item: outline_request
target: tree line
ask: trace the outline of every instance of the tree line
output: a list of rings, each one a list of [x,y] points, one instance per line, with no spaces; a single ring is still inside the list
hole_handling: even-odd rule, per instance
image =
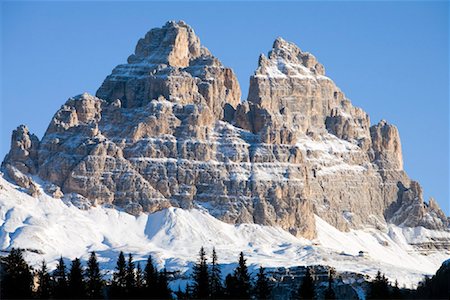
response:
[[[146,267],[142,269],[140,263],[135,263],[131,254],[126,259],[124,253],[120,252],[112,279],[108,281],[104,279],[95,252],[91,252],[85,268],[78,257],[73,260],[68,268],[61,256],[55,270],[50,273],[44,260],[39,269],[33,271],[24,259],[22,250],[12,248],[8,256],[1,258],[0,265],[0,299],[28,299],[32,298],[39,299],[172,299],[172,292],[168,285],[168,272],[164,269],[158,271],[150,254],[147,260]]]
[[[210,264],[204,247],[199,250],[198,259],[193,267],[190,282],[183,290],[179,287],[177,291],[172,291],[168,285],[169,273],[164,269],[158,270],[150,254],[144,267],[134,261],[130,253],[126,258],[123,252],[119,254],[115,269],[110,280],[105,280],[95,252],[91,252],[90,256],[84,268],[78,257],[71,261],[70,266],[66,266],[64,260],[60,257],[56,269],[50,273],[44,260],[38,270],[33,270],[24,259],[22,250],[12,248],[8,256],[0,258],[0,299],[165,299],[172,299],[175,295],[176,299],[271,299],[274,281],[269,280],[264,268],[260,267],[254,278],[250,275],[244,254],[240,252],[237,266],[234,271],[223,278],[216,251],[212,250]],[[450,278],[450,267],[442,270],[442,266],[434,277],[425,279],[415,291],[400,289],[397,282],[392,286],[385,276],[379,272],[375,278],[369,284],[367,299],[400,299],[449,297],[448,285]],[[323,299],[336,299],[334,273],[329,271],[328,282],[324,290],[319,295],[318,290],[319,283],[314,279],[312,268],[308,267],[300,283],[292,288],[292,293],[286,296],[291,299],[315,299],[319,296]]]

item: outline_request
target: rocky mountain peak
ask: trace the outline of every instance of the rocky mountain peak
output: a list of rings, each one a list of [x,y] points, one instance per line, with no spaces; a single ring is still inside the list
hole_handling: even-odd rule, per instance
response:
[[[224,110],[230,105],[233,109],[240,102],[241,92],[237,79],[232,70],[226,67],[205,48],[201,46],[200,41],[191,28],[182,21],[176,22],[170,21],[161,28],[151,29],[137,44],[135,53],[129,57],[127,64],[118,65],[106,79],[98,90],[96,96],[109,102],[120,100],[122,107],[126,108],[141,107],[156,99],[162,97],[171,102],[182,104],[193,104],[209,106],[217,120],[224,118]]]
[[[175,67],[185,67],[189,66],[190,61],[201,56],[211,56],[210,52],[200,44],[200,40],[194,32],[194,30],[183,21],[169,21],[161,28],[156,28],[151,30],[142,38],[138,42],[136,46],[135,53],[128,58],[128,64],[144,63],[149,64],[164,64]]]
[[[268,56],[268,60],[263,54],[260,58],[258,68],[255,73],[256,76],[265,76],[278,78],[289,77],[300,77],[302,76],[306,77],[316,75],[325,75],[324,67],[321,65],[313,55],[307,52],[303,52],[298,46],[293,43],[287,41],[280,37],[278,37],[273,44],[272,50],[269,51]]]
[[[288,128],[287,132],[288,139],[280,139],[287,143],[293,143],[298,135],[310,132],[329,132],[343,139],[356,142],[366,150],[370,145],[370,137],[369,130],[370,124],[368,115],[360,109],[353,106],[331,79],[325,76],[324,68],[311,53],[301,51],[298,46],[281,38],[277,38],[267,56],[261,55],[258,67],[250,80],[250,85],[248,97],[248,109],[244,106],[240,107],[237,112],[238,119],[236,124],[243,128],[252,128],[253,132],[257,133],[261,131],[278,131],[282,128]],[[243,111],[248,110],[247,118],[243,118]],[[279,138],[269,140],[279,141]],[[273,132],[268,134],[273,137]],[[254,113],[250,110],[259,111]]]

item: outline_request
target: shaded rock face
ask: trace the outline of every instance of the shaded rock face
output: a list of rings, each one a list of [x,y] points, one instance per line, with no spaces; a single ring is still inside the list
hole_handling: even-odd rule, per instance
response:
[[[430,199],[428,204],[423,201],[423,196],[422,189],[418,182],[414,181],[411,181],[409,187],[405,187],[401,182],[398,182],[398,198],[396,202],[392,203],[390,207],[386,211],[386,217],[389,222],[399,225],[408,227],[421,226],[428,228],[444,228],[448,227],[448,222],[445,215],[433,198]]]
[[[182,22],[169,22],[165,26],[150,31],[139,41],[134,54],[128,58],[128,63],[117,66],[105,80],[95,96],[83,94],[70,99],[57,111],[41,141],[22,127],[13,132],[12,148],[2,165],[10,179],[34,193],[32,174],[49,182],[46,192],[87,209],[89,205],[112,204],[134,214],[157,211],[172,206],[187,208],[201,206],[220,219],[232,223],[250,222],[279,226],[298,236],[313,238],[315,234],[314,213],[341,230],[370,226],[384,228],[387,222],[409,226],[423,226],[434,229],[448,228],[448,220],[434,201],[424,205],[420,186],[409,179],[403,170],[400,141],[397,129],[384,121],[371,127],[369,117],[363,110],[355,107],[326,75],[324,68],[314,56],[281,39],[276,40],[267,58],[262,56],[255,74],[251,77],[248,101],[240,102],[240,89],[232,70],[225,67],[202,46],[191,28]]]

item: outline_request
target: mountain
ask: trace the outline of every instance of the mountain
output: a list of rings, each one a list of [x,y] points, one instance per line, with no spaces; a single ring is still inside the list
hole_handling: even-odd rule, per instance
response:
[[[425,203],[420,185],[408,177],[404,170],[399,132],[396,127],[383,120],[371,126],[368,114],[351,104],[344,94],[325,73],[325,69],[313,55],[280,38],[276,39],[267,57],[261,54],[255,74],[251,77],[247,100],[241,101],[241,91],[235,75],[205,48],[190,26],[181,21],[167,23],[161,28],[152,29],[137,44],[134,54],[128,57],[127,63],[119,65],[105,79],[95,96],[84,93],[67,100],[53,117],[41,140],[22,125],[13,131],[10,151],[2,163],[4,177],[37,200],[26,200],[38,206],[44,205],[47,212],[35,218],[45,220],[38,229],[25,218],[15,230],[5,228],[15,210],[15,204],[1,205],[3,222],[1,241],[4,248],[26,244],[29,249],[37,238],[45,253],[54,253],[58,243],[44,226],[46,222],[54,222],[47,215],[57,216],[45,203],[57,204],[60,214],[65,204],[86,210],[76,214],[116,214],[118,218],[131,218],[140,224],[152,216],[165,216],[164,222],[152,223],[151,229],[134,228],[152,240],[148,232],[164,228],[166,222],[188,226],[212,226],[209,222],[191,224],[182,216],[194,214],[188,218],[213,217],[230,224],[256,224],[274,227],[259,227],[255,225],[227,225],[239,231],[243,228],[263,228],[269,232],[258,238],[269,241],[320,240],[324,232],[333,232],[330,236],[354,236],[349,242],[354,243],[359,232],[377,237],[378,243],[387,249],[400,243],[404,255],[412,250],[421,263],[411,261],[412,268],[429,274],[432,266],[437,268],[437,258],[442,259],[449,256],[450,244],[449,220],[433,199]],[[117,249],[123,235],[111,236],[96,241],[106,249]],[[76,229],[86,227],[80,223],[68,223],[61,235],[66,235]],[[334,242],[333,251],[349,247],[343,240]],[[394,264],[381,249],[376,259]],[[22,196],[3,193],[3,202]],[[295,258],[317,257],[312,250]],[[102,226],[121,221],[102,218]],[[200,238],[202,233],[188,230],[185,234]],[[168,239],[174,238],[170,230],[165,230]],[[12,193],[14,189],[5,181],[6,189]],[[85,253],[89,247],[84,241],[81,247]],[[243,235],[242,240],[252,240],[251,235]],[[278,232],[280,227],[294,236]],[[365,250],[365,243],[357,242],[358,247]],[[437,248],[442,252],[437,256],[432,255]],[[435,257],[421,257],[420,252]],[[268,256],[275,255],[271,247]],[[150,242],[147,249],[154,249]]]

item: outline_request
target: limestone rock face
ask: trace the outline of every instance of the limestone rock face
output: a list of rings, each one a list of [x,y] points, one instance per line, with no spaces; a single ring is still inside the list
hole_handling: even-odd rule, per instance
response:
[[[195,104],[206,103],[210,108],[217,119],[223,119],[225,103],[235,108],[240,101],[241,92],[238,82],[232,70],[223,66],[205,47],[201,46],[199,39],[188,25],[181,21],[179,22],[169,22],[161,28],[155,28],[148,32],[143,39],[140,39],[136,47],[135,53],[128,58],[128,63],[117,66],[105,80],[97,92],[96,96],[109,102],[120,99],[123,106],[127,108],[144,106],[152,100],[162,96],[170,101],[182,104]]]
[[[13,131],[11,139],[11,148],[2,165],[10,164],[20,171],[24,173],[35,174],[37,170],[37,152],[39,148],[39,139],[35,135],[30,133],[28,129],[25,125],[20,125],[17,129]]]
[[[423,201],[423,194],[422,189],[419,183],[415,181],[411,181],[409,186],[405,187],[402,183],[398,183],[398,199],[387,209],[386,214],[388,221],[397,225],[408,227],[422,226],[429,229],[438,229],[447,228],[449,225],[447,218],[433,198],[430,199],[428,204]]]
[[[370,132],[372,140],[372,147],[374,154],[374,162],[384,169],[388,169],[403,170],[403,162],[401,146],[399,134],[397,129],[395,126],[388,124],[385,120],[381,120],[378,124],[371,127]]]
[[[315,214],[341,230],[368,227],[385,228],[387,223],[441,229],[448,229],[448,220],[433,200],[428,206],[424,203],[420,186],[409,178],[403,170],[400,141],[397,129],[383,121],[371,127],[369,117],[362,109],[355,107],[326,75],[324,68],[313,55],[280,38],[276,40],[268,56],[261,56],[258,67],[251,79],[248,100],[240,103],[240,89],[232,70],[223,66],[199,41],[191,28],[182,22],[170,22],[161,28],[151,30],[137,45],[127,64],[117,66],[105,80],[95,96],[84,94],[71,98],[57,111],[41,141],[20,126],[13,134],[11,150],[2,165],[11,180],[34,193],[30,182],[32,174],[48,182],[44,192],[85,209],[93,205],[114,205],[134,214],[157,211],[170,206],[185,208],[202,207],[218,218],[231,223],[247,222],[279,226],[298,236],[315,238]]]

